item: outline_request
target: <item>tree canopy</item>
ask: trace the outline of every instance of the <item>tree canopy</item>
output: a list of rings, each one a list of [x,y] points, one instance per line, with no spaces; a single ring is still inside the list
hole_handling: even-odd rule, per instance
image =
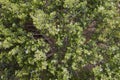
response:
[[[119,0],[0,0],[0,79],[5,80],[63,80],[119,80],[120,78],[120,20],[120,4]]]

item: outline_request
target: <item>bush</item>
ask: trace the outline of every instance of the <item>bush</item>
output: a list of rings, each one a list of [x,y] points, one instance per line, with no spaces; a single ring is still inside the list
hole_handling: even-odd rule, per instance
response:
[[[120,49],[120,17],[119,13],[118,0],[53,0],[55,1],[49,0],[0,0],[0,79],[5,80],[63,80],[120,80],[120,53],[119,55]]]

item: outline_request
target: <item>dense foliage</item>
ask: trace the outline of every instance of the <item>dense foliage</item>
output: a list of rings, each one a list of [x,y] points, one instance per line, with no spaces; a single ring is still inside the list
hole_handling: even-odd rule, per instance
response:
[[[120,21],[120,6],[118,6],[119,0],[0,0],[0,80],[119,80],[120,78]]]

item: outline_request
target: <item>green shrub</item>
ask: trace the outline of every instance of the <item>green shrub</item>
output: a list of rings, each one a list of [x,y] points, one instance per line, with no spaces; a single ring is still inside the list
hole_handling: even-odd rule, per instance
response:
[[[120,63],[119,65],[120,59],[120,30],[120,12],[119,14],[120,9],[118,6],[119,0],[53,0],[0,0],[0,79],[3,80],[119,80],[120,78]]]

